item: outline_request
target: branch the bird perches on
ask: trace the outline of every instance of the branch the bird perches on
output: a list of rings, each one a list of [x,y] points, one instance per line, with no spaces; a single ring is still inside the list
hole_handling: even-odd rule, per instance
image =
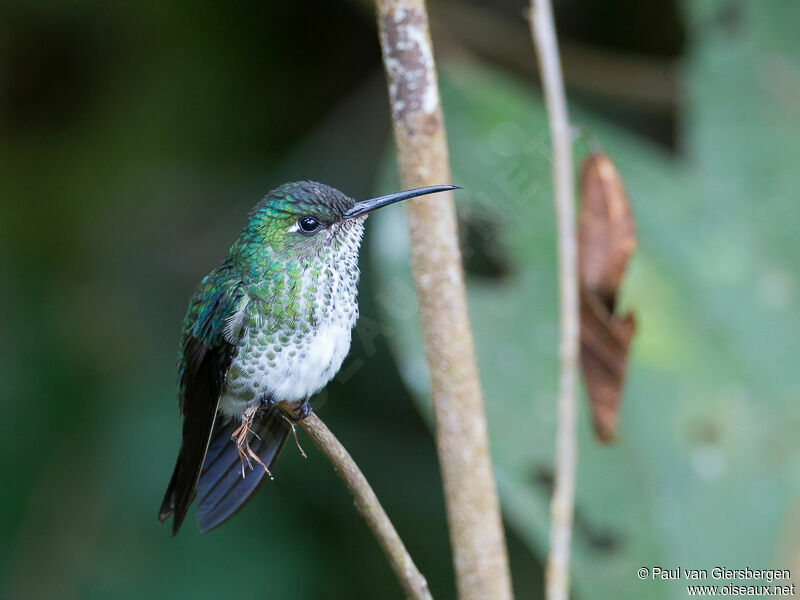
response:
[[[377,539],[391,567],[398,579],[407,597],[414,600],[431,600],[432,598],[425,579],[416,566],[374,492],[362,472],[344,447],[316,414],[312,412],[305,418],[297,422],[328,459],[353,496],[356,508]],[[290,420],[296,418],[288,408],[284,412]]]

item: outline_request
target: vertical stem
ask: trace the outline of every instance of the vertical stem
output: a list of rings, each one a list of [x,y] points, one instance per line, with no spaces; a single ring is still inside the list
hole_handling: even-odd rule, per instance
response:
[[[463,270],[458,242],[456,215],[452,193],[442,193],[423,200],[410,200],[407,205],[412,265],[430,374],[437,448],[440,462],[459,599],[511,599],[512,593],[503,528],[490,457],[487,427],[468,314]],[[403,183],[406,188],[450,182],[449,159],[435,67],[424,0],[377,0],[379,33],[387,79],[398,158]]]
[[[407,597],[413,600],[431,600],[431,596],[425,579],[414,563],[367,480],[347,451],[314,412],[298,423],[315,444],[329,459],[340,478],[344,481],[354,498],[355,506],[377,539],[400,583]]]
[[[577,420],[576,395],[579,342],[579,314],[577,264],[577,249],[574,210],[574,176],[572,158],[572,133],[568,120],[567,109],[551,4],[550,0],[532,0],[531,29],[536,48],[548,114],[553,148],[553,164],[554,196],[558,245],[558,260],[560,303],[560,351],[561,369],[559,389],[556,443],[555,483],[551,506],[550,548],[546,579],[546,600],[567,600],[569,592],[569,574],[570,548],[574,503],[577,456]]]

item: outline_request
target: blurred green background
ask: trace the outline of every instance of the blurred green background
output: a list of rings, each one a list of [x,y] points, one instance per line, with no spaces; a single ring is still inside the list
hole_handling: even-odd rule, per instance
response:
[[[289,443],[276,466],[276,477],[227,525],[201,537],[190,518],[176,539],[155,517],[179,444],[175,365],[180,324],[191,289],[223,256],[249,209],[266,191],[285,181],[316,178],[359,198],[397,187],[386,94],[369,2],[291,3],[4,1],[0,6],[0,333],[0,479],[0,598],[400,598],[400,590],[342,484],[306,439],[307,461]],[[617,444],[609,449],[594,444],[586,408],[582,409],[573,577],[576,598],[683,598],[679,584],[637,580],[638,566],[788,568],[800,573],[800,235],[800,141],[800,4],[790,0],[673,2],[559,0],[555,3],[572,116],[584,135],[575,148],[579,160],[590,142],[606,147],[626,181],[638,226],[639,246],[621,299],[639,318]],[[547,128],[522,1],[430,0],[430,9],[456,184],[470,299],[517,597],[539,598],[547,537],[557,366],[557,307]],[[361,465],[438,598],[455,597],[436,452],[428,427],[427,384],[408,269],[403,212],[399,208],[371,218],[362,258],[361,317],[343,372],[313,404]]]

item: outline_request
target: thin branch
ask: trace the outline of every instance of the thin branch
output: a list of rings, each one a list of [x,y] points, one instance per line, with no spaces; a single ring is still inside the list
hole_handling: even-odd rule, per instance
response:
[[[489,451],[488,433],[467,308],[465,284],[457,233],[456,213],[451,192],[407,202],[407,212],[412,265],[429,368],[437,447],[444,485],[445,499],[459,598],[465,600],[489,598],[503,600],[512,596],[503,528]],[[450,183],[449,159],[426,9],[424,0],[377,0],[379,33],[387,79],[395,138],[402,181],[405,188]]]
[[[551,506],[550,550],[546,578],[546,600],[567,600],[569,592],[570,545],[574,505],[577,456],[577,402],[576,395],[579,348],[579,314],[577,264],[577,248],[574,211],[574,175],[572,159],[572,132],[569,122],[551,4],[549,0],[532,0],[531,31],[537,51],[541,77],[548,112],[553,150],[553,164],[554,196],[558,242],[558,260],[560,303],[560,350],[561,368],[558,403],[558,419],[556,437],[555,485]]]
[[[319,417],[313,412],[298,423],[330,461],[339,476],[347,486],[354,498],[355,506],[377,539],[400,583],[407,597],[414,600],[431,600],[431,595],[424,577],[417,568],[367,480],[347,451]]]

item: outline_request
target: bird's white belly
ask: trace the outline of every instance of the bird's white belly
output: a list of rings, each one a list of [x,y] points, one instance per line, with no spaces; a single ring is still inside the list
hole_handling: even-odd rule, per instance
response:
[[[264,349],[252,346],[248,349],[238,353],[231,365],[231,373],[236,373],[236,380],[227,380],[220,402],[220,411],[229,416],[240,416],[246,406],[260,401],[264,396],[270,396],[275,402],[301,403],[324,387],[339,370],[349,350],[352,324],[341,320],[333,319],[298,339],[294,335],[289,343]]]
[[[324,387],[338,371],[349,349],[351,338],[351,330],[339,321],[320,327],[315,334],[305,343],[297,348],[293,357],[286,349],[280,353],[277,368],[263,368],[261,378],[262,386],[271,391],[276,399],[288,402],[301,402]]]

